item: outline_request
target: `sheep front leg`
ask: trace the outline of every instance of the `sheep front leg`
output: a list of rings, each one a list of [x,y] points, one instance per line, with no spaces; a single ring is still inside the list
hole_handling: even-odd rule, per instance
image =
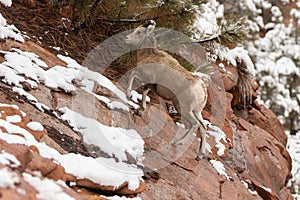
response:
[[[132,73],[129,78],[128,85],[126,91],[126,96],[128,100],[130,100],[132,96],[131,92],[134,79],[135,78],[137,77]]]
[[[150,88],[147,88],[147,89],[143,91],[142,96],[142,102],[141,106],[138,111],[138,115],[140,115],[140,117],[145,109],[146,111],[146,99],[147,95],[150,90]]]

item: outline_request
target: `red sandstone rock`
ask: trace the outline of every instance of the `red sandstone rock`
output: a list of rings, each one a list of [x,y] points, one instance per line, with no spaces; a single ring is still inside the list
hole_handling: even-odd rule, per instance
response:
[[[284,145],[286,145],[287,141],[287,137],[284,131],[284,129],[277,118],[274,113],[273,113],[264,106],[262,105],[260,108],[260,110],[253,109],[249,110],[249,114],[247,120],[251,123],[256,125],[260,127],[264,130],[273,135],[275,139],[276,139]]]
[[[227,92],[231,90],[235,87],[237,86],[238,82],[238,73],[237,68],[224,62],[219,62],[218,60],[215,65],[218,67],[219,73],[220,74],[223,81],[225,91]],[[225,67],[220,67],[220,66],[224,66]]]
[[[61,179],[66,182],[76,182],[77,188],[81,186],[97,192],[109,191],[113,194],[128,195],[136,194],[143,199],[250,199],[293,199],[285,186],[286,182],[290,176],[291,160],[285,147],[287,138],[282,127],[274,114],[263,106],[253,102],[248,109],[237,110],[232,108],[232,100],[240,97],[236,93],[230,93],[237,84],[238,78],[236,68],[225,65],[225,69],[213,77],[213,83],[209,88],[209,100],[206,108],[202,113],[205,119],[218,126],[224,131],[228,140],[226,146],[225,152],[222,158],[216,155],[217,148],[213,137],[208,138],[208,143],[212,148],[213,154],[209,154],[207,159],[203,159],[198,162],[194,159],[199,147],[199,142],[191,135],[185,144],[177,147],[173,147],[170,143],[187,131],[176,125],[173,120],[167,113],[163,104],[157,105],[160,101],[155,95],[143,117],[114,110],[109,110],[95,98],[80,90],[74,96],[52,91],[41,84],[38,90],[30,90],[40,101],[54,110],[61,107],[67,106],[75,110],[83,109],[80,104],[83,98],[89,98],[86,107],[93,108],[85,112],[86,116],[94,118],[107,125],[136,129],[145,140],[145,159],[144,164],[145,172],[149,175],[136,191],[129,191],[126,183],[116,189],[110,186],[102,186],[86,179],[78,180],[64,171],[63,167],[55,163],[51,160],[40,157],[37,147],[26,147],[22,145],[10,144],[0,140],[0,149],[15,155],[22,165],[16,169],[5,166],[0,166],[16,171],[19,175],[21,183],[14,189],[0,189],[0,199],[36,199],[36,190],[22,179],[21,172],[41,171],[42,176],[55,180]],[[16,94],[7,92],[12,89],[0,82],[0,102],[18,105],[28,115],[24,118],[18,109],[6,108],[5,113],[1,115],[2,120],[8,115],[20,115],[23,122],[15,124],[25,128],[29,120],[38,121],[45,126],[53,127],[72,138],[80,141],[80,137],[73,130],[51,115],[40,112],[27,102],[18,101],[12,97]],[[24,46],[18,43],[19,48],[40,54],[49,65],[62,64],[54,55],[44,50],[36,44],[26,42]],[[27,129],[39,140],[44,142],[62,153],[69,152],[45,132],[41,133],[34,133]],[[208,159],[219,160],[224,164],[228,179],[223,175],[219,175]],[[99,195],[95,194],[79,196],[67,188],[63,190],[77,199],[85,198],[92,199],[99,199]],[[247,181],[251,189],[257,191],[258,195],[252,195],[241,181]],[[19,194],[15,189],[22,189],[26,191],[26,195]],[[0,47],[9,50],[10,42]],[[158,130],[144,128],[150,124]],[[99,91],[99,94],[106,94],[108,91]],[[271,193],[263,188],[271,188]],[[255,84],[253,90],[258,89]],[[6,131],[2,126],[1,131]]]

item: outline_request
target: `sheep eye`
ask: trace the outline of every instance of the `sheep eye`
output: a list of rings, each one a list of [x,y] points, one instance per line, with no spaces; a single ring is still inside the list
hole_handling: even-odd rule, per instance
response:
[[[141,31],[137,31],[136,35],[137,34],[140,35],[141,33]]]

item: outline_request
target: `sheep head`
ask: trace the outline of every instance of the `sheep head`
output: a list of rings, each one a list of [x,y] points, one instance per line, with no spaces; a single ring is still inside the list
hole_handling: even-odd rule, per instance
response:
[[[156,22],[153,20],[148,20],[143,24],[137,27],[132,33],[128,34],[125,38],[125,42],[128,44],[135,45],[133,46],[140,47],[144,47],[148,48],[152,47],[156,47],[156,41],[153,34],[154,28],[155,30]]]

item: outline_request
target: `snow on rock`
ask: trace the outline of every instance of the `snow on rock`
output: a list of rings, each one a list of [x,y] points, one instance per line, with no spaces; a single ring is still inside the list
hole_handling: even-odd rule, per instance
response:
[[[25,81],[24,77],[17,75],[14,69],[12,69],[2,64],[0,64],[0,76],[3,77],[5,77],[1,80],[5,83],[10,84],[8,85],[13,85],[20,86],[20,83],[24,81]]]
[[[139,187],[140,181],[143,174],[142,170],[136,168],[135,166],[120,162],[116,162],[113,158],[99,158],[95,159],[91,157],[88,157],[72,153],[62,155],[59,161],[64,167],[67,173],[73,174],[79,179],[86,179],[93,180],[93,182],[108,186],[113,186],[116,188],[120,187],[124,182],[128,182],[128,188],[133,191]]]
[[[11,104],[0,103],[0,107],[11,107],[18,110],[19,108],[17,105]]]
[[[16,183],[17,184],[18,184],[20,180],[19,179],[18,175],[15,173],[11,171],[10,172],[7,168],[4,168],[0,169],[0,188],[14,188]]]
[[[94,94],[90,87],[86,87],[84,83],[88,83],[84,81],[86,80],[93,81],[101,86],[105,87],[106,88],[112,92],[124,102],[129,104],[136,108],[137,108],[137,105],[132,102],[127,100],[125,93],[122,91],[112,82],[106,77],[99,73],[92,71],[85,67],[79,64],[73,59],[69,57],[61,55],[57,55],[57,57],[66,63],[68,68],[75,69],[77,72],[77,80],[81,80],[81,88],[85,90],[86,92],[91,93],[95,96],[100,100],[107,104],[107,105],[110,109],[114,109],[117,108],[122,109],[126,111],[129,111],[129,107],[121,102],[116,101],[112,101],[105,97],[98,95]]]
[[[66,92],[71,92],[76,90],[76,88],[72,83],[72,79],[73,81],[79,72],[76,70],[67,68],[60,66],[55,66],[50,69],[46,71],[45,72],[45,76],[43,81],[46,86],[50,88],[57,89],[62,89]]]
[[[103,102],[111,109],[121,109],[126,111],[130,111],[127,103],[136,108],[139,106],[134,103],[127,100],[126,95],[107,78],[99,73],[91,71],[87,68],[80,65],[74,60],[69,57],[58,55],[58,58],[67,63],[67,67],[59,66],[55,66],[49,69],[46,63],[39,58],[36,54],[20,50],[13,47],[12,52],[1,51],[4,55],[6,61],[0,64],[0,76],[4,77],[2,81],[10,85],[16,85],[15,92],[27,97],[29,101],[38,102],[33,96],[22,90],[22,82],[28,82],[33,88],[37,87],[38,83],[43,83],[49,88],[57,90],[61,89],[68,93],[74,93],[77,88],[73,85],[73,81],[77,82],[81,89],[95,96],[99,100]],[[94,82],[112,91],[121,101],[113,101],[106,97],[95,94],[93,88]],[[35,104],[42,111],[44,106]]]
[[[63,166],[67,172],[80,179],[84,179],[86,178],[97,184],[105,186],[112,186],[116,188],[120,187],[123,183],[128,183],[128,189],[133,190],[138,188],[142,179],[143,173],[142,169],[137,169],[137,166],[132,164],[131,165],[121,162],[117,162],[113,159],[105,158],[94,158],[72,153],[66,154],[61,154],[56,150],[50,147],[43,142],[41,143],[37,141],[31,133],[19,126],[2,119],[0,119],[0,127],[3,127],[7,132],[1,132],[0,139],[4,140],[10,144],[16,143],[23,144],[27,146],[36,146],[41,156],[45,158],[52,159]],[[138,134],[134,131],[103,126],[107,135],[112,134],[108,137],[112,143],[123,151],[127,151],[134,156],[141,157],[143,150],[143,141]],[[6,162],[3,157],[8,158],[17,164],[17,161],[4,154],[5,156],[0,156],[1,161]],[[89,122],[87,119],[84,123]],[[126,146],[126,142],[128,142],[128,146]],[[126,135],[124,137],[120,134]],[[69,115],[71,112],[69,109]],[[81,118],[82,120],[86,118]]]
[[[134,90],[132,90],[131,93],[132,97],[130,98],[134,101],[132,102],[138,103],[138,99],[139,100],[141,101],[142,99],[142,94],[140,94]],[[150,97],[148,96],[146,96],[146,102],[150,102]]]
[[[34,64],[35,64],[40,67],[44,68],[48,68],[48,66],[44,61],[39,58],[39,56],[31,52],[23,51],[19,49],[15,48],[10,49],[13,51],[14,51],[20,55],[22,55],[27,58],[31,60],[33,63]],[[15,60],[15,63],[20,61]],[[21,65],[23,64],[18,64]]]
[[[34,131],[43,131],[44,129],[43,125],[38,122],[30,122],[26,124],[27,127]]]
[[[12,0],[0,0],[0,4],[1,3],[6,6],[9,7],[12,5]]]
[[[109,197],[104,197],[107,198],[109,200],[141,200],[141,198],[137,197],[132,198],[128,198],[124,196],[121,197],[116,195],[115,196]]]
[[[261,186],[261,188],[270,193],[273,191],[271,189],[264,186]]]
[[[75,130],[80,132],[83,138],[83,141],[88,144],[93,144],[97,146],[104,152],[111,156],[115,156],[117,158],[122,161],[126,161],[127,159],[125,152],[129,153],[138,163],[142,162],[143,153],[144,149],[144,142],[140,135],[136,131],[132,129],[129,130],[117,127],[112,127],[106,126],[100,123],[94,119],[88,118],[65,107],[58,110],[64,114],[61,117],[62,119],[67,121],[73,128]]]
[[[241,181],[243,184],[248,190],[250,194],[257,196],[258,195],[257,191],[252,191],[254,190],[249,189],[249,181],[247,180],[243,181],[245,180],[241,180]]]
[[[208,129],[207,133],[209,136],[213,136],[215,139],[216,145],[214,146],[218,149],[217,154],[220,156],[224,155],[226,147],[225,146],[221,141],[224,141],[222,142],[227,143],[226,135],[219,127],[212,124],[209,121],[205,120],[204,120],[207,125],[208,123],[209,131]],[[209,146],[207,149],[209,150]]]
[[[0,38],[4,39],[9,38],[13,39],[19,42],[23,42],[22,43],[25,41],[20,32],[14,25],[8,25],[5,19],[0,12]]]
[[[43,179],[40,178],[27,173],[23,173],[23,178],[33,187],[37,190],[38,194],[36,195],[38,199],[43,200],[56,200],[60,199],[65,200],[75,200],[75,199],[64,192],[60,185],[56,182],[47,178]]]
[[[4,165],[9,165],[14,168],[18,167],[19,165],[20,167],[20,163],[18,159],[13,155],[2,150],[2,152],[0,154],[0,163]]]
[[[17,123],[22,121],[21,117],[18,115],[14,115],[12,116],[6,116],[6,120],[9,122],[13,123]]]
[[[227,175],[226,170],[222,162],[215,160],[211,160],[208,162],[210,162],[219,175],[224,175],[227,179],[228,180],[231,178]]]
[[[32,104],[41,111],[44,112],[44,110],[50,110],[50,108],[44,104],[39,102],[38,101],[34,96],[27,92],[22,88],[17,87],[13,87],[12,90],[13,91],[21,96],[23,96]]]
[[[247,50],[240,46],[238,46],[233,49],[226,52],[220,52],[220,55],[218,55],[221,60],[226,60],[230,63],[235,66],[237,66],[236,60],[243,61],[243,62],[247,67],[251,73],[255,73],[255,70],[254,65],[249,55]]]
[[[11,134],[22,134],[25,138],[25,143],[28,147],[32,145],[37,147],[39,151],[41,156],[47,158],[52,159],[63,166],[67,173],[74,175],[77,179],[82,179],[86,178],[96,183],[106,186],[112,186],[117,188],[123,184],[123,183],[128,182],[128,189],[134,190],[138,188],[143,172],[142,170],[138,169],[133,165],[128,165],[124,163],[118,163],[114,161],[116,160],[105,161],[105,158],[101,158],[95,159],[94,158],[72,153],[63,155],[54,149],[48,146],[44,143],[40,143],[36,141],[34,137],[28,132],[24,129],[20,128],[19,126],[13,125],[3,120],[0,120],[0,126],[6,128],[10,134],[7,133],[2,133],[0,138],[10,143],[18,143],[20,136]],[[11,136],[8,140],[7,137],[1,137],[4,135],[9,135]]]
[[[23,43],[24,41],[24,39],[21,34],[19,30],[13,25],[9,25],[6,20],[2,15],[0,12],[0,38],[4,39],[9,38],[10,38]],[[8,7],[10,7],[12,4],[12,0],[0,0],[0,4],[2,4]]]
[[[0,14],[0,27],[4,25],[6,25],[6,23],[7,23],[5,18],[3,17],[1,13]]]
[[[1,133],[3,134],[0,134],[0,139],[5,141],[10,144],[20,144],[27,145],[27,142],[25,138],[19,136],[8,134],[2,133],[1,129],[0,132]]]

